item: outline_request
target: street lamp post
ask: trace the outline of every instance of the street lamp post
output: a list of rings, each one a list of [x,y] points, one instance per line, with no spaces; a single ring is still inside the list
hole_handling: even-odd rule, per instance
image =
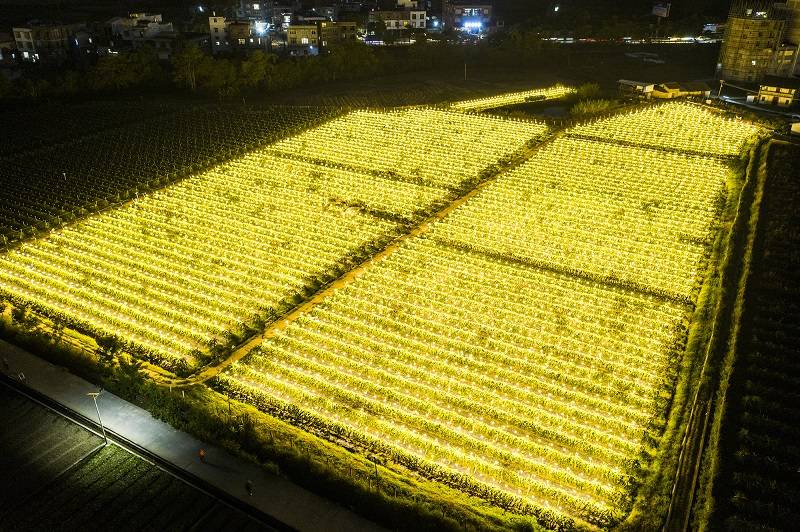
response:
[[[100,425],[105,444],[108,444],[108,440],[105,431],[102,421],[97,401],[97,397],[99,396],[101,392],[91,392],[86,394],[92,397],[94,401],[94,405],[95,405],[98,416],[98,420]]]

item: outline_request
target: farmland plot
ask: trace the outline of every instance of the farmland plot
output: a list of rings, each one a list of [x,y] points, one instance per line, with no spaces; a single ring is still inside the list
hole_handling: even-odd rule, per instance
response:
[[[467,100],[452,103],[450,107],[455,110],[466,111],[480,111],[529,102],[549,100],[562,98],[575,92],[574,88],[557,85],[544,89],[537,89],[526,91],[503,93],[498,95]]]
[[[739,154],[743,144],[758,134],[758,127],[739,119],[727,118],[693,103],[681,102],[672,102],[667,104],[632,111],[571,128],[568,134],[589,137],[610,141],[650,146],[674,151],[696,153],[710,156],[731,157]]]
[[[610,526],[627,516],[646,464],[658,444],[684,350],[687,330],[715,236],[731,170],[724,159],[738,153],[757,128],[743,129],[695,106],[667,103],[659,117],[667,123],[650,130],[640,128],[641,115],[633,113],[614,120],[608,139],[577,138],[570,133],[538,151],[531,160],[492,182],[420,236],[415,237],[295,321],[217,379],[217,388],[316,434],[384,454],[390,461],[518,513],[534,515],[545,525],[558,528]],[[705,138],[724,139],[724,143],[701,143],[662,135],[688,122]],[[621,131],[638,131],[620,144]]]
[[[267,147],[98,215],[50,233],[47,237],[27,243],[0,257],[0,291],[19,305],[32,304],[43,313],[60,318],[98,337],[112,335],[120,339],[127,350],[176,371],[187,372],[217,345],[229,344],[231,331],[246,335],[247,329],[274,318],[378,249],[412,223],[441,205],[465,179],[477,179],[481,170],[546,132],[545,126],[451,113],[441,122],[428,122],[431,138],[420,137],[418,131],[409,127],[409,117],[416,113],[373,113],[369,115],[380,126],[385,147],[367,143],[361,133],[362,113],[352,114],[299,138],[313,140],[315,161],[298,160]],[[455,144],[445,145],[443,140],[455,130],[462,131],[474,151],[466,168],[441,158],[422,172],[423,179],[405,179],[401,173],[361,171],[319,159],[343,153],[360,162],[382,157],[390,163],[400,147],[415,146],[421,154],[404,159],[422,165],[424,154],[437,153],[442,157],[457,150]]]
[[[406,109],[388,112],[358,111],[302,134],[275,144],[272,148],[276,153],[347,165],[382,173],[393,178],[425,185],[456,189],[476,180],[481,171],[524,146],[526,142],[544,136],[548,127],[540,123],[503,120],[491,117],[430,109]]]

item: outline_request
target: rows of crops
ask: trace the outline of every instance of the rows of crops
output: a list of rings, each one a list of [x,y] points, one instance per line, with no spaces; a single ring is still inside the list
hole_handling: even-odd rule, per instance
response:
[[[289,309],[323,284],[339,276],[399,233],[404,224],[418,220],[452,196],[449,188],[470,177],[462,173],[432,175],[419,185],[398,174],[378,175],[275,156],[272,149],[262,149],[124,205],[50,233],[47,237],[28,243],[0,257],[0,291],[20,304],[28,304],[96,336],[115,335],[128,350],[176,371],[186,372],[217,346],[233,346],[249,331]],[[497,160],[500,147],[513,151],[544,130],[541,126],[466,116],[464,125],[442,113],[442,121],[429,124],[432,133],[429,139],[406,127],[410,118],[425,111],[404,113],[374,114],[374,121],[399,132],[394,141],[403,146],[414,144],[422,153],[450,152],[441,146],[443,139],[471,127],[469,134],[477,153],[471,158],[473,173]],[[340,151],[372,157],[371,132],[360,129],[362,114],[356,113],[319,129],[333,136]],[[322,134],[307,133],[294,143],[316,141],[314,154],[336,153]],[[396,148],[393,144],[387,151],[387,161]]]
[[[213,382],[218,389],[322,436],[376,452],[412,470],[519,513],[536,515],[548,526],[611,525],[626,514],[663,425],[696,296],[726,193],[727,163],[758,130],[696,106],[672,103],[579,126],[538,151],[529,161],[488,184],[439,222],[421,226],[421,235],[406,240],[374,262]],[[180,372],[188,372],[221,345],[230,346],[303,300],[507,162],[546,133],[544,125],[433,109],[406,109],[387,112],[359,111],[230,161],[22,245],[0,257],[0,294],[94,335],[117,337],[128,351]]]
[[[688,302],[698,280],[719,208],[724,202],[727,166],[712,159],[566,137],[551,143],[528,162],[483,191],[432,232],[436,238],[468,249],[499,254],[535,265],[552,267],[599,280],[637,288]]]
[[[643,431],[647,431],[674,354],[675,328],[685,312],[682,306],[562,275],[539,271],[477,254],[438,246],[427,238],[413,242],[290,327],[219,380],[225,390],[280,415],[296,405],[314,416],[313,430],[336,434],[358,442],[380,442],[392,451],[414,458],[394,457],[417,468],[432,468],[466,491],[486,496],[479,483],[520,497],[525,502],[600,524],[608,522],[623,497],[630,462],[637,457]]]
[[[78,103],[74,104],[50,103],[7,109],[3,109],[3,125],[7,134],[0,145],[0,156],[9,155],[32,149],[51,146],[80,137],[119,127],[120,123],[129,127],[138,122],[174,113],[187,106],[185,102],[166,102],[162,100],[156,102],[138,101],[118,101]]]
[[[469,115],[432,109],[409,109],[387,112],[358,111],[323,125],[304,135],[295,136],[271,146],[276,153],[362,168],[366,171],[379,172],[394,178],[426,185],[456,189],[475,182],[480,173],[489,165],[509,156],[527,142],[540,137],[547,131],[547,127],[540,123],[507,121],[479,115]]]
[[[644,145],[681,152],[696,152],[704,155],[735,156],[740,153],[742,144],[758,134],[758,130],[754,125],[736,118],[726,118],[696,104],[685,102],[673,102],[668,105],[660,105],[632,111],[572,128],[569,133],[573,135],[587,136],[617,142]]]
[[[800,430],[797,421],[800,416],[800,305],[800,257],[797,252],[800,241],[800,187],[797,180],[797,169],[800,164],[800,151],[797,146],[771,145],[767,179],[745,303],[744,318],[729,389],[719,451],[720,474],[715,480],[715,494],[717,501],[712,528],[729,530],[794,530],[800,520]]]
[[[58,416],[27,399],[0,383],[0,424],[3,428],[0,438],[0,470],[4,472],[0,477],[0,529],[7,530],[3,525],[1,516],[58,476],[64,470],[102,444],[102,439],[89,431]]]
[[[236,510],[215,500],[147,462],[114,445],[98,450],[104,441],[99,436],[53,413],[0,384],[0,423],[3,427],[0,443],[0,501],[0,531],[19,532],[37,530],[97,530],[99,525],[104,530],[197,530],[264,531],[267,527]]]
[[[230,507],[225,506],[149,463],[112,444],[105,448],[49,485],[34,497],[0,517],[0,525],[6,531],[47,530],[96,530],[100,522],[103,530],[135,531],[140,530],[219,530],[220,522],[225,523],[224,529],[254,532],[270,530],[265,526]]]
[[[26,237],[35,232],[57,227],[89,212],[133,197],[251,149],[311,126],[334,115],[332,110],[297,108],[275,108],[259,111],[228,107],[219,109],[201,107],[78,138],[72,142],[28,151],[0,159],[0,180],[4,185],[0,190],[0,244]]]
[[[549,88],[499,94],[494,96],[479,98],[456,102],[452,103],[450,107],[455,110],[468,111],[482,111],[490,109],[529,102],[555,99],[562,98],[575,92],[574,88],[558,85]]]
[[[546,525],[568,527],[577,523],[605,526],[618,521],[629,511],[635,487],[660,435],[686,339],[686,331],[729,171],[714,153],[707,157],[650,148],[661,139],[656,130],[640,129],[634,143],[578,141],[567,136],[540,150],[531,161],[494,181],[422,235],[408,241],[302,317],[287,326],[214,382],[221,390],[324,437],[332,437],[384,455],[410,469],[517,512],[537,515]],[[679,105],[694,123],[705,124],[704,135],[726,138],[728,123],[704,109]],[[611,130],[637,127],[640,117],[633,113],[627,122],[613,118]],[[676,114],[671,105],[664,105],[664,118]]]

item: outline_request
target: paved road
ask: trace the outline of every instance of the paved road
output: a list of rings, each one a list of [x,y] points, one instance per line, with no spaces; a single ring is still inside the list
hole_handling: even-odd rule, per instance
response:
[[[268,474],[258,466],[238,458],[224,450],[200,441],[154,418],[146,411],[108,392],[103,392],[98,401],[105,426],[162,458],[268,514],[296,529],[303,531],[378,531],[384,529],[349,510],[304,489],[283,478]],[[23,372],[28,386],[60,403],[70,409],[92,419],[97,418],[93,400],[85,394],[98,389],[94,385],[70,373],[0,339],[0,355],[8,361],[11,376]],[[253,482],[255,496],[251,497],[245,491],[245,483],[248,479]],[[206,464],[199,462],[198,451],[201,447],[207,451]],[[0,372],[5,370],[0,363]]]

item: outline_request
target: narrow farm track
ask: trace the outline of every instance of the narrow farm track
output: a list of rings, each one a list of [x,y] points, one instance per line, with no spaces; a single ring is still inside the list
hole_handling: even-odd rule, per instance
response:
[[[724,291],[728,298],[723,297],[718,301],[712,333],[701,370],[700,383],[695,394],[681,444],[681,449],[672,488],[670,504],[662,532],[679,532],[689,530],[702,461],[712,417],[716,407],[715,396],[720,376],[721,360],[736,328],[736,309],[743,304],[744,288],[749,275],[753,249],[753,241],[745,236],[755,232],[759,213],[751,210],[751,199],[743,193],[732,230],[740,232],[731,236],[732,243],[727,256],[742,257],[741,261],[723,265],[728,269],[723,274],[729,285],[736,288]],[[759,162],[766,159],[769,143],[765,143],[752,153],[753,172],[750,178],[754,197],[761,197],[766,178],[759,169]]]
[[[559,132],[554,132],[548,138],[532,147],[525,146],[513,155],[508,165],[482,181],[472,189],[414,227],[408,232],[396,238],[381,250],[318,291],[305,301],[271,324],[261,333],[251,338],[234,350],[231,355],[218,364],[204,367],[190,377],[180,378],[169,375],[159,368],[147,365],[150,376],[157,384],[173,387],[186,387],[201,384],[213,378],[262,344],[265,340],[273,337],[297,319],[307,314],[337,291],[346,287],[364,273],[395,253],[405,241],[427,233],[435,223],[443,219],[491,184],[501,176],[523,164],[540,149],[561,136]]]

